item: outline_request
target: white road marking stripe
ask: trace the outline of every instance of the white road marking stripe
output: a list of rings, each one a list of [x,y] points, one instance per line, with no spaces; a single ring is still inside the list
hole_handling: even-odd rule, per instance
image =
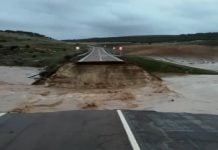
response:
[[[133,149],[134,150],[140,150],[140,148],[135,138],[133,133],[132,133],[131,129],[128,124],[121,110],[117,110],[117,112],[120,118],[126,132],[129,140]]]
[[[88,52],[78,55],[79,56],[84,56],[88,55],[91,51],[90,49]]]
[[[94,50],[93,48],[92,51],[86,56],[80,60],[78,61],[81,62],[82,62],[86,59],[91,55],[93,55],[91,54],[95,51]]]
[[[104,53],[105,53],[114,59],[118,61],[124,61],[120,59],[109,53],[105,50],[103,48]]]
[[[0,113],[0,117],[5,115],[7,113]]]
[[[98,50],[99,60],[102,61],[102,56],[100,50]]]

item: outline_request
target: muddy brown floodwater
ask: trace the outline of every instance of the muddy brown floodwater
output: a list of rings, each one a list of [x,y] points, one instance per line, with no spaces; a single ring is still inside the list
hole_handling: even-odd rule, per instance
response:
[[[123,109],[146,110],[153,110],[167,112],[184,112],[199,113],[218,114],[218,102],[215,97],[218,97],[218,76],[164,76],[163,78],[164,82],[155,80],[148,83],[142,87],[136,87],[117,89],[95,89],[85,90],[50,87],[46,87],[43,85],[29,85],[35,80],[27,78],[28,76],[39,72],[39,68],[7,67],[0,67],[0,112],[8,112],[12,111],[19,112],[49,112],[71,110],[78,110],[95,109],[99,110],[106,109]]]

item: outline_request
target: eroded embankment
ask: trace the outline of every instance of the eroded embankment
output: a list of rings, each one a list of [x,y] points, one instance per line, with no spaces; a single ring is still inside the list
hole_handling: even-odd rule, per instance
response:
[[[139,67],[134,65],[122,63],[118,64],[109,63],[89,64],[81,64],[67,63],[58,69],[56,73],[54,73],[51,77],[46,80],[45,79],[45,84],[49,86],[62,87],[68,88],[85,89],[95,89],[114,88],[119,89],[117,88],[135,87],[139,87],[143,86],[147,83],[152,80],[152,77],[142,69]]]
[[[168,97],[170,92],[164,83],[160,80],[154,78],[143,70],[135,66],[124,64],[104,64],[100,65],[92,64],[83,64],[79,65],[71,64],[66,64],[59,68],[53,75],[46,79],[46,83],[52,87],[47,87],[43,85],[29,85],[26,81],[18,84],[17,82],[9,84],[5,82],[1,84],[2,81],[6,81],[4,75],[2,80],[0,75],[0,112],[48,112],[61,111],[74,110],[95,109],[99,110],[108,109],[143,109],[151,106],[156,101],[164,101],[168,103],[171,98]],[[13,71],[3,69],[8,75],[8,82],[12,78],[23,77],[24,80],[33,73],[24,71],[23,68],[18,69],[18,68]],[[70,82],[58,82],[56,76],[60,78],[70,80]],[[63,86],[71,88],[56,88],[65,85]],[[97,83],[101,82],[101,87]],[[17,76],[13,76],[15,72]]]

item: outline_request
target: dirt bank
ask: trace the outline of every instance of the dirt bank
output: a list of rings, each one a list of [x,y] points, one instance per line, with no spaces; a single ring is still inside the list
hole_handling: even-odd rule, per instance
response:
[[[2,84],[0,82],[0,112],[6,112],[10,111],[19,112],[49,112],[56,111],[75,110],[98,109],[96,110],[109,109],[135,109],[143,107],[146,101],[144,98],[149,99],[154,93],[156,97],[157,96],[163,96],[170,91],[168,89],[160,80],[153,80],[148,74],[137,67],[129,66],[127,70],[131,68],[132,70],[135,69],[135,71],[140,71],[137,80],[130,81],[132,86],[112,89],[105,88],[89,89],[50,87],[46,87],[43,85],[29,85],[29,83],[23,84],[25,83],[19,84],[18,83],[10,84],[6,83]],[[135,77],[136,76],[127,76],[133,74],[128,74],[124,76],[125,80],[121,79],[123,84],[128,85],[130,84],[126,82]],[[112,81],[116,86],[119,78],[111,79],[111,75],[107,82]],[[63,75],[69,75],[68,73],[62,72],[60,69],[55,75],[59,74]],[[25,79],[25,73],[24,75],[21,67],[18,76],[23,76]],[[117,70],[112,67],[108,67],[109,70],[105,69],[110,73],[110,70]],[[5,71],[9,74],[14,74],[15,72]],[[137,97],[142,94],[143,99]],[[132,84],[137,82],[140,86]],[[83,66],[88,69],[91,66]],[[95,69],[91,69],[91,73]],[[126,65],[123,69],[126,70]],[[103,72],[102,68],[99,70]],[[10,78],[7,79],[10,80]]]
[[[149,83],[150,81],[154,79],[152,76],[147,73],[142,69],[134,65],[124,63],[118,64],[109,63],[103,64],[80,64],[68,63],[59,68],[59,70],[48,79],[45,82],[46,86],[61,87],[79,89],[117,89],[131,87],[142,87]]]
[[[153,44],[151,45],[147,44],[143,44],[129,45],[125,46],[125,53],[132,55],[142,56],[147,57],[151,57],[160,60],[162,60],[174,63],[188,66],[195,67],[203,69],[207,69],[217,71],[218,69],[218,46],[208,46],[198,45],[190,43],[160,43],[158,44]]]
[[[164,57],[166,56],[184,58],[194,58],[201,59],[214,60],[218,60],[218,47],[216,46],[208,46],[198,45],[187,43],[162,43],[158,44],[154,44],[150,45],[148,44],[128,45],[124,47],[126,53],[134,55],[145,56],[153,56]]]

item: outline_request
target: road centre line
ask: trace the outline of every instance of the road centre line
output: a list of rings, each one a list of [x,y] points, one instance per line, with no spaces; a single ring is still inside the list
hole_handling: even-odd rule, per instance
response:
[[[99,60],[102,61],[102,56],[100,50],[98,49]]]
[[[117,110],[118,116],[119,116],[125,130],[129,140],[133,149],[134,150],[140,150],[140,148],[138,144],[132,131],[131,130],[131,129],[128,124],[121,110]]]

